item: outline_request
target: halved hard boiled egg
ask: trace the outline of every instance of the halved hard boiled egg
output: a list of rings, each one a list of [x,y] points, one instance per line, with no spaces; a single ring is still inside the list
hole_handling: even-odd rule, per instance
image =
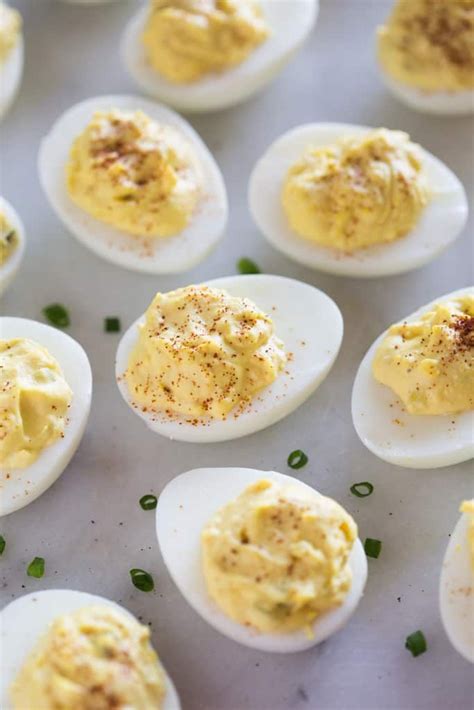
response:
[[[372,370],[375,355],[380,345],[391,331],[385,331],[371,346],[362,361],[355,379],[352,395],[352,414],[354,426],[363,444],[378,457],[392,464],[412,468],[434,468],[452,465],[471,459],[474,455],[474,413],[472,409],[460,413],[428,414],[410,413],[399,396],[388,386],[376,380]],[[419,323],[422,317],[440,304],[473,294],[472,288],[467,288],[442,296],[404,319],[399,325],[409,327],[413,323]],[[428,392],[434,392],[438,373],[437,366],[428,352],[423,367],[426,371],[424,377],[420,372],[420,383],[414,387],[414,392],[418,392],[421,386],[428,386]],[[466,318],[466,330],[463,340],[461,358],[468,368],[474,367],[472,348],[472,318]],[[420,343],[421,347],[437,347],[436,334],[442,322]],[[410,362],[415,366],[413,353],[407,352],[406,356],[401,355],[405,373],[410,370]],[[441,369],[443,366],[443,354],[440,349],[439,354]],[[469,384],[466,384],[465,394],[469,395]],[[394,358],[394,368],[399,368]],[[396,344],[398,353],[401,346]],[[401,333],[401,343],[405,336]]]
[[[471,501],[472,511],[463,512],[455,527],[446,550],[441,573],[440,584],[440,613],[447,634],[455,649],[466,659],[474,664],[474,520],[474,501]]]
[[[200,443],[226,441],[250,434],[272,425],[289,414],[304,402],[327,376],[338,354],[343,335],[343,320],[337,305],[323,292],[307,284],[283,277],[266,275],[251,275],[221,278],[208,282],[203,286],[223,290],[232,297],[250,300],[273,321],[274,335],[283,343],[286,359],[283,369],[269,385],[257,393],[243,409],[236,406],[223,418],[184,416],[171,416],[165,411],[137,403],[127,381],[126,373],[139,337],[139,331],[144,322],[143,315],[125,333],[118,347],[116,358],[116,373],[119,390],[127,403],[153,431],[172,439]],[[164,382],[157,386],[170,390],[179,386],[179,382]],[[213,363],[212,357],[203,367],[202,376],[206,376]],[[225,368],[232,368],[233,357],[238,357],[240,345]],[[243,309],[240,322],[245,329],[247,315]],[[182,378],[185,373],[181,364],[176,378]],[[216,332],[209,332],[210,341],[216,337]],[[195,309],[198,315],[201,306],[198,302]],[[201,334],[203,329],[199,325],[196,332]],[[163,319],[161,326],[167,325]]]
[[[2,264],[2,259],[1,254],[3,250],[2,244],[0,244],[0,297],[13,280],[20,266],[25,252],[26,244],[25,230],[19,215],[9,202],[0,196],[0,221],[2,229],[0,236],[0,242],[4,240],[6,257]],[[9,243],[12,246],[10,251]]]
[[[180,116],[166,107],[139,97],[127,96],[102,96],[89,99],[74,106],[59,118],[41,144],[39,155],[39,169],[40,181],[54,211],[75,237],[96,254],[113,263],[132,270],[150,273],[177,273],[188,270],[204,259],[222,237],[226,226],[228,213],[226,189],[220,171],[210,152],[193,128]],[[188,223],[167,236],[155,234],[138,235],[94,216],[72,200],[66,184],[66,172],[72,146],[75,140],[88,127],[96,114],[114,112],[124,112],[125,117],[138,112],[173,134],[173,140],[181,142],[185,153],[193,156],[200,181],[196,202]],[[124,194],[112,203],[103,204],[102,196],[98,198],[100,211],[105,215],[126,210],[135,201],[131,195]],[[123,176],[124,190],[127,186],[126,171],[131,160],[130,146],[122,143],[123,156],[116,153],[112,170]],[[186,176],[181,177],[178,169],[176,179],[182,181],[174,198],[178,204],[190,185]],[[150,207],[150,219],[160,210],[159,198]],[[145,186],[150,184],[145,167],[141,181]],[[145,140],[139,144],[144,155],[150,148]],[[110,149],[102,163],[106,159],[113,163]],[[137,194],[142,186],[134,183],[133,189]],[[104,128],[103,137],[105,141],[110,139]],[[148,217],[142,212],[142,219]]]
[[[4,61],[0,63],[0,119],[4,116],[12,104],[18,91],[22,78],[24,62],[24,41],[21,29],[14,45],[7,55]],[[0,13],[8,13],[12,11],[8,6],[2,8],[3,2],[0,6]]]
[[[34,376],[22,370],[18,377],[33,378],[22,383],[23,391],[29,391],[29,395],[20,403],[20,413],[23,406],[26,419],[23,425],[25,452],[34,450],[35,440],[41,441],[37,457],[29,465],[18,467],[0,465],[0,516],[9,514],[32,502],[49,488],[59,477],[71,460],[82,438],[88,419],[92,393],[92,374],[88,358],[84,350],[73,338],[61,331],[41,323],[26,319],[10,317],[0,317],[0,335],[1,341],[13,341],[17,339],[25,339],[35,345],[41,346],[57,362],[65,382],[64,387],[71,391],[71,397],[64,423],[64,431],[49,443],[44,443],[44,430],[38,431],[35,409],[35,382],[38,386],[38,391],[44,389],[46,395],[41,410],[46,418],[47,397],[54,404],[54,395],[47,390],[48,384],[54,384],[50,372],[46,367],[38,365]],[[8,397],[8,392],[12,390],[12,396],[17,396],[11,388],[3,390],[4,397]],[[8,412],[6,398],[2,406]],[[36,355],[32,350],[32,364]],[[48,429],[52,425],[48,417]]]
[[[319,495],[313,488],[298,480],[280,473],[241,468],[204,468],[187,472],[173,479],[165,488],[159,497],[156,518],[158,542],[164,561],[173,580],[187,601],[211,626],[238,643],[264,651],[283,653],[301,651],[321,642],[341,628],[349,619],[361,598],[367,577],[367,561],[360,539],[356,538],[348,558],[352,582],[341,604],[322,613],[305,629],[300,628],[289,632],[262,632],[253,627],[236,622],[221,609],[209,596],[202,564],[201,537],[204,529],[222,507],[234,500],[248,487],[264,480],[297,490],[304,496]],[[299,545],[295,544],[295,554],[297,558]],[[282,548],[286,542],[282,539]]]
[[[102,680],[108,680],[102,690],[105,707],[112,701],[106,694],[107,690],[134,695],[134,690],[131,670],[133,655],[129,646],[131,641],[124,642],[119,635],[119,630],[114,630],[112,623],[118,623],[121,617],[133,629],[138,623],[133,615],[123,607],[108,599],[80,591],[51,589],[28,594],[13,601],[0,612],[0,705],[5,710],[13,710],[14,706],[11,697],[11,688],[20,670],[37,645],[51,629],[51,625],[61,617],[65,620],[62,629],[62,633],[78,633],[78,629],[74,627],[73,614],[83,611],[85,615],[89,609],[95,612],[103,610],[103,617],[94,625],[95,616],[91,616],[90,625],[84,637],[77,638],[76,653],[80,655],[75,659],[76,663],[69,662],[69,673],[74,666],[79,675],[81,659],[85,671],[77,680],[73,677],[68,678],[69,688],[60,668],[56,668],[55,681],[47,692],[54,692],[67,701],[68,692],[82,693],[87,692],[81,683],[90,681],[94,670],[94,657],[90,658],[87,653],[97,653],[100,659],[98,673]],[[165,694],[159,710],[180,710],[180,701],[172,681],[157,659],[164,680]],[[111,664],[120,663],[121,658],[128,659],[123,669],[126,673],[120,684],[115,687],[114,673],[106,673],[107,655],[109,649]],[[94,704],[100,701],[101,685],[94,690]],[[40,673],[35,672],[35,683],[42,686],[44,682]],[[113,654],[112,644],[121,642],[120,653]],[[108,629],[106,614],[108,609],[114,614]],[[135,682],[145,670],[141,668],[135,675]],[[143,697],[143,687],[137,689],[138,697]],[[97,639],[101,633],[101,644]],[[47,672],[43,665],[42,674]],[[90,707],[88,701],[83,707]],[[98,642],[94,648],[94,640]],[[134,649],[134,653],[141,652]]]
[[[211,74],[191,83],[173,83],[156,72],[148,61],[142,37],[150,12],[151,6],[142,7],[131,20],[125,31],[122,41],[122,56],[127,70],[145,92],[182,111],[206,112],[226,108],[244,101],[267,85],[283,68],[302,45],[312,30],[317,18],[319,6],[318,0],[259,0],[258,4],[261,8],[269,30],[269,36],[237,66],[217,74]]]
[[[361,137],[374,130],[369,127],[345,124],[317,123],[300,126],[286,133],[270,146],[264,155],[257,163],[251,175],[249,187],[249,205],[253,218],[267,240],[277,249],[293,260],[306,266],[330,273],[355,277],[375,277],[402,273],[421,266],[433,259],[451,244],[459,235],[467,221],[468,207],[463,185],[448,167],[427,151],[417,146],[430,197],[418,221],[409,233],[390,242],[377,244],[350,253],[322,246],[314,241],[302,237],[291,227],[282,203],[283,186],[289,170],[299,161],[308,149],[326,147],[349,137]]]

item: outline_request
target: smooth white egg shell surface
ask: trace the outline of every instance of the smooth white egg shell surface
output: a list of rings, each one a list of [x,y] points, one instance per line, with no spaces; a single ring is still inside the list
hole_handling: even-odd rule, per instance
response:
[[[17,246],[10,256],[3,265],[0,265],[0,296],[4,293],[15,277],[21,264],[25,252],[26,244],[26,238],[24,226],[18,214],[9,202],[0,196],[0,212],[4,213],[8,222],[15,231],[18,239]]]
[[[90,408],[92,392],[92,374],[88,358],[81,345],[64,332],[38,322],[20,318],[0,317],[0,338],[8,340],[15,338],[28,338],[45,347],[58,362],[65,378],[73,393],[73,398],[69,409],[63,438],[44,448],[36,460],[26,468],[0,469],[0,516],[9,514],[31,503],[49,488],[59,477],[71,460],[82,438],[87,422]]]
[[[158,74],[149,64],[141,38],[149,13],[148,6],[141,8],[128,25],[122,38],[122,57],[127,70],[144,91],[172,106],[184,111],[205,112],[226,108],[244,101],[267,85],[283,68],[302,45],[315,25],[319,8],[319,0],[260,0],[260,4],[271,33],[267,40],[258,47],[238,66],[222,73],[207,76],[198,81],[184,85],[174,84]]]
[[[188,270],[204,259],[222,237],[227,223],[228,209],[226,190],[220,170],[207,147],[187,121],[166,107],[140,97],[128,96],[101,96],[86,100],[72,107],[57,120],[46,137],[41,142],[38,165],[41,184],[50,203],[59,218],[74,236],[93,252],[110,262],[131,270],[156,274],[177,273]],[[128,234],[97,219],[75,204],[68,194],[66,182],[66,169],[72,144],[76,138],[86,127],[96,111],[107,111],[113,108],[128,111],[141,110],[153,120],[177,129],[192,146],[200,163],[204,178],[202,195],[189,224],[178,234],[168,237],[144,237]]]
[[[176,418],[171,419],[156,412],[144,411],[134,403],[124,376],[131,353],[137,341],[138,326],[143,320],[142,316],[125,333],[119,345],[116,358],[116,373],[119,389],[124,399],[152,430],[171,439],[199,443],[219,442],[238,438],[256,432],[273,424],[289,414],[304,402],[327,376],[338,354],[343,336],[343,320],[337,305],[323,292],[307,284],[288,278],[266,275],[228,277],[209,281],[207,285],[225,290],[233,296],[248,298],[273,319],[276,336],[283,341],[286,353],[292,353],[284,369],[272,384],[257,394],[248,407],[238,415],[229,414],[225,420],[208,420],[195,424]]]
[[[363,359],[356,375],[352,395],[352,414],[354,426],[363,444],[378,457],[392,464],[410,468],[434,468],[452,465],[471,459],[474,455],[474,412],[470,411],[458,414],[450,414],[441,416],[415,415],[408,413],[396,394],[388,387],[378,382],[372,374],[372,364],[376,350],[388,331],[385,331],[372,345]],[[472,288],[466,288],[438,298],[400,321],[412,322],[435,304],[463,294],[472,292]]]
[[[440,582],[440,613],[447,634],[452,644],[459,653],[470,662],[474,664],[474,571],[472,565],[468,536],[469,522],[469,515],[464,513],[459,520],[451,536],[445,555],[442,568]]]
[[[4,710],[13,710],[9,697],[9,689],[21,667],[41,636],[47,632],[49,626],[58,616],[71,613],[88,606],[109,606],[127,615],[132,616],[129,611],[109,599],[83,592],[64,589],[60,590],[49,590],[32,593],[19,598],[7,605],[0,613],[0,707]],[[164,669],[166,685],[166,693],[162,710],[180,710],[181,706],[177,692],[171,680]]]
[[[23,72],[24,58],[24,41],[22,35],[20,35],[17,42],[8,55],[4,63],[0,65],[0,119],[4,116],[14,101],[20,85]]]
[[[286,133],[270,146],[254,167],[249,184],[249,206],[254,220],[265,237],[273,246],[291,259],[308,267],[333,274],[355,277],[372,277],[385,276],[404,272],[417,268],[432,260],[453,242],[466,224],[468,207],[464,189],[458,178],[437,158],[422,148],[421,155],[432,196],[419,221],[409,234],[391,243],[377,245],[349,254],[323,247],[300,236],[291,228],[283,207],[281,198],[283,185],[288,171],[310,147],[321,147],[351,135],[362,135],[374,129],[370,127],[346,124],[316,123],[300,126]]]
[[[419,112],[438,115],[455,116],[460,116],[474,113],[474,90],[466,90],[455,92],[442,91],[428,92],[416,88],[402,83],[392,77],[381,67],[380,72],[385,85],[393,96],[409,107]]]
[[[323,641],[341,628],[355,611],[363,592],[367,576],[367,561],[361,542],[357,538],[350,555],[349,562],[353,575],[352,585],[342,605],[320,616],[312,625],[313,638],[309,638],[303,629],[289,633],[273,634],[263,633],[240,624],[225,615],[208,595],[201,560],[201,534],[204,527],[218,510],[240,495],[247,486],[261,479],[268,479],[284,485],[295,485],[310,491],[315,490],[298,480],[280,473],[241,468],[204,468],[186,472],[173,479],[160,494],[156,514],[157,537],[164,561],[173,580],[188,603],[214,628],[238,643],[264,651],[280,653],[303,651]]]

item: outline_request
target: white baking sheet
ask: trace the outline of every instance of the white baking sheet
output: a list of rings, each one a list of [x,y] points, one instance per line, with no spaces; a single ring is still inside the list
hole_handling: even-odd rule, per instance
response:
[[[356,369],[369,344],[389,324],[437,296],[467,285],[471,281],[472,221],[459,242],[430,266],[404,276],[367,281],[331,277],[295,265],[276,252],[257,233],[246,207],[247,179],[256,159],[276,136],[297,124],[320,120],[379,125],[403,129],[453,168],[472,196],[471,119],[437,118],[414,114],[391,98],[379,82],[373,56],[374,29],[389,11],[385,0],[323,0],[319,21],[310,43],[264,94],[233,110],[190,119],[214,153],[223,171],[230,195],[231,221],[226,240],[201,267],[177,277],[155,277],[126,272],[95,257],[64,230],[42,196],[35,168],[39,141],[58,114],[76,102],[99,93],[128,93],[137,91],[118,62],[119,34],[137,3],[121,1],[92,8],[66,5],[56,0],[13,0],[25,17],[26,72],[20,97],[1,127],[1,190],[21,213],[30,242],[21,274],[0,305],[3,314],[37,318],[42,306],[56,300],[68,304],[72,318],[71,334],[87,349],[96,381],[89,429],[75,458],[61,479],[34,504],[0,521],[8,547],[0,562],[2,604],[26,592],[51,587],[70,587],[113,598],[153,625],[155,644],[181,695],[184,708],[214,710],[283,710],[287,708],[326,710],[464,709],[471,705],[474,691],[471,668],[452,648],[443,631],[438,610],[438,577],[448,537],[457,519],[458,501],[473,494],[469,463],[435,471],[409,471],[386,465],[364,449],[351,426],[350,393]],[[367,592],[352,621],[340,634],[309,652],[280,658],[240,647],[207,626],[183,600],[163,567],[154,535],[154,516],[137,506],[141,494],[159,491],[172,476],[193,467],[228,465],[288,471],[285,458],[295,448],[303,448],[311,459],[300,478],[343,503],[358,521],[362,535],[383,539],[381,558],[370,561]],[[345,342],[333,372],[308,403],[275,427],[240,441],[203,447],[169,442],[150,432],[123,402],[115,385],[113,361],[118,336],[103,334],[103,316],[119,315],[125,328],[142,312],[156,291],[234,273],[236,260],[244,255],[254,258],[265,271],[302,279],[323,289],[339,304],[345,319]],[[129,568],[142,567],[155,574],[156,592],[147,596],[130,585]],[[429,652],[415,659],[403,648],[406,635],[420,627],[426,634]],[[46,557],[46,575],[41,581],[26,577],[25,566],[36,554]],[[375,483],[375,494],[362,501],[350,495],[349,485],[363,479]]]

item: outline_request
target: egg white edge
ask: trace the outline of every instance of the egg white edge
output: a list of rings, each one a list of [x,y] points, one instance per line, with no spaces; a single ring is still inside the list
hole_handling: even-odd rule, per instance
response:
[[[454,242],[466,224],[468,213],[468,203],[463,185],[454,173],[440,160],[420,146],[420,151],[433,194],[418,223],[408,235],[388,244],[377,245],[353,254],[343,254],[315,244],[299,236],[290,227],[281,202],[281,191],[286,173],[291,166],[301,158],[308,146],[323,146],[348,135],[363,135],[375,128],[366,126],[336,123],[314,123],[299,126],[285,133],[270,145],[255,165],[250,176],[248,191],[249,209],[256,225],[270,244],[291,259],[308,267],[332,274],[363,278],[395,275],[420,267],[434,259]],[[433,228],[438,235],[436,247],[432,246]],[[436,184],[442,188],[436,191]]]
[[[124,268],[145,273],[162,274],[180,273],[188,270],[205,259],[224,235],[228,218],[228,205],[227,194],[222,174],[210,151],[197,133],[186,120],[167,107],[145,98],[131,95],[106,95],[91,98],[74,105],[57,119],[46,136],[42,139],[38,155],[38,170],[42,188],[58,218],[77,239],[99,257]],[[203,193],[198,204],[196,213],[187,227],[178,234],[167,238],[139,237],[128,234],[98,220],[76,205],[68,195],[65,176],[65,170],[72,142],[86,126],[95,110],[108,110],[112,108],[131,110],[141,109],[153,119],[171,126],[180,131],[194,149],[204,174]],[[179,248],[186,256],[177,257],[176,252]],[[153,251],[152,256],[142,253],[144,249]]]
[[[472,567],[468,538],[469,520],[468,514],[463,513],[459,519],[452,534],[444,556],[440,578],[439,598],[440,614],[447,636],[456,650],[465,658],[474,664],[474,571]],[[466,592],[467,588],[471,592]]]
[[[18,237],[18,242],[17,247],[0,269],[0,296],[5,292],[14,279],[18,271],[24,256],[26,245],[26,233],[22,221],[17,212],[9,202],[4,198],[0,196],[0,211],[3,211],[9,223],[15,230]]]
[[[197,443],[215,443],[243,437],[266,428],[289,415],[308,399],[328,375],[338,355],[343,339],[343,319],[337,304],[324,292],[308,284],[284,277],[268,275],[222,277],[204,283],[209,286],[228,290],[231,295],[246,295],[265,311],[265,307],[260,305],[254,295],[255,288],[277,287],[290,289],[302,287],[302,292],[307,290],[319,300],[330,315],[332,328],[336,331],[331,336],[333,340],[324,365],[299,373],[297,361],[288,362],[284,372],[268,387],[256,396],[254,402],[261,402],[264,397],[270,398],[276,388],[285,387],[288,380],[288,394],[280,393],[281,401],[278,406],[273,405],[270,411],[245,412],[234,419],[230,417],[224,421],[214,421],[202,426],[194,426],[185,422],[156,420],[156,416],[145,413],[133,405],[126,382],[122,376],[126,369],[131,351],[137,340],[137,325],[143,321],[143,315],[126,331],[119,344],[116,356],[116,377],[118,386],[123,398],[134,412],[155,432],[175,440]],[[302,336],[294,335],[294,342],[289,342],[281,332],[286,320],[291,321],[291,307],[286,316],[281,318],[278,312],[271,314],[275,324],[275,332],[278,338],[281,334],[286,349],[294,352]],[[299,375],[301,380],[296,395],[292,394],[292,382],[286,373]]]
[[[253,52],[242,64],[220,75],[204,79],[199,82],[182,86],[174,84],[161,77],[148,64],[141,40],[141,36],[149,11],[147,6],[142,7],[130,20],[122,37],[121,48],[122,60],[127,71],[145,92],[153,95],[176,108],[190,112],[205,112],[227,108],[244,101],[263,88],[280,72],[304,43],[315,25],[319,11],[319,0],[298,0],[298,36],[290,42],[291,34],[288,30],[288,23],[295,20],[295,8],[293,0],[285,0],[288,10],[283,10],[290,19],[281,14],[280,27],[276,28],[275,34]],[[269,24],[276,21],[275,13],[281,13],[282,2],[275,4],[273,0],[260,0],[260,4],[268,16]]]
[[[398,397],[390,388],[376,381],[372,374],[372,363],[376,349],[387,333],[388,328],[373,343],[362,360],[357,372],[353,385],[351,407],[354,427],[362,443],[374,454],[388,463],[403,467],[418,469],[438,468],[464,462],[474,457],[474,442],[469,435],[474,429],[474,412],[467,412],[456,415],[433,416],[411,415],[396,403]],[[444,421],[447,427],[454,419],[456,424],[465,434],[466,441],[454,440],[450,449],[431,456],[421,455],[394,454],[387,448],[370,439],[365,432],[364,419],[361,415],[361,399],[365,399],[365,409],[387,413],[387,421],[397,419],[410,421],[415,425],[422,426],[427,435],[427,441],[434,437],[433,426]],[[396,323],[413,321],[436,304],[473,291],[471,286],[438,297],[406,317],[399,319]],[[393,423],[394,434],[399,434],[405,430],[404,426]],[[392,408],[384,403],[390,396]]]
[[[23,36],[20,34],[17,42],[7,57],[4,63],[0,68],[1,75],[0,88],[0,120],[4,117],[12,105],[16,97],[19,90],[23,73],[24,59],[24,43]]]
[[[2,316],[0,320],[0,336],[3,340],[18,337],[29,338],[42,345],[56,358],[73,393],[73,397],[63,438],[44,449],[35,462],[25,469],[8,469],[0,472],[0,492],[4,485],[6,493],[0,496],[0,517],[13,513],[31,503],[47,490],[61,475],[72,459],[82,439],[88,420],[92,395],[92,373],[87,354],[79,343],[66,333],[39,322],[21,318]],[[6,475],[11,477],[7,480],[3,480]]]
[[[158,541],[162,556],[169,573],[182,595],[194,610],[216,630],[240,644],[263,651],[279,653],[291,653],[305,650],[323,641],[342,627],[349,619],[355,610],[363,593],[367,577],[367,559],[361,542],[358,537],[349,556],[349,563],[353,573],[352,585],[342,605],[334,610],[323,614],[312,626],[315,636],[311,639],[302,631],[285,634],[265,634],[241,625],[227,617],[208,596],[201,566],[200,536],[202,530],[217,510],[238,496],[249,484],[262,479],[269,479],[284,484],[289,484],[313,491],[312,487],[295,478],[275,472],[241,468],[214,468],[191,470],[176,477],[161,491],[156,512],[156,524]],[[177,561],[174,544],[170,548],[165,542],[165,537],[173,533],[174,522],[179,519],[181,507],[183,516],[191,511],[181,529],[186,531],[180,540],[183,554],[177,562],[184,562],[186,580],[181,572],[175,569],[173,563]],[[195,565],[190,569],[188,563],[190,554],[195,558]],[[192,538],[192,551],[184,552],[184,546],[189,545]],[[174,505],[182,493],[178,507]],[[192,585],[192,595],[188,592]],[[190,520],[193,528],[190,532]],[[173,493],[178,488],[179,494]]]
[[[124,607],[113,601],[100,596],[79,591],[64,589],[52,589],[27,594],[9,603],[0,613],[0,659],[3,655],[0,676],[0,706],[5,710],[12,710],[12,706],[8,699],[8,690],[29,653],[54,620],[61,615],[71,613],[79,609],[94,605],[103,605],[114,608],[136,620],[133,614]],[[166,687],[166,695],[162,710],[180,710],[181,706],[177,692],[172,680],[163,667]],[[9,635],[13,633],[21,639],[22,652],[10,655],[6,652]],[[21,623],[17,622],[21,617]]]

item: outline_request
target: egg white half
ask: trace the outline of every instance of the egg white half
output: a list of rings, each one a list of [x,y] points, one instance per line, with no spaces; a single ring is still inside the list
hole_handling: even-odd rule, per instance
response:
[[[452,644],[459,653],[470,662],[474,664],[474,571],[472,567],[468,538],[469,518],[465,512],[460,518],[451,536],[445,555],[441,572],[439,601],[441,617],[447,634]]]
[[[89,99],[73,106],[57,120],[46,137],[41,142],[38,165],[41,184],[50,203],[59,218],[76,238],[97,255],[113,263],[128,269],[155,274],[176,273],[188,270],[204,259],[222,237],[227,223],[228,210],[226,190],[221,173],[209,150],[190,124],[173,111],[164,106],[142,98],[133,96],[102,96]],[[69,196],[66,184],[66,169],[72,144],[77,136],[86,128],[95,111],[115,108],[128,111],[141,110],[154,120],[177,129],[192,146],[201,165],[204,177],[203,194],[188,226],[178,234],[170,237],[141,237],[129,234],[98,220],[75,204]]]
[[[8,340],[18,337],[31,339],[46,348],[58,362],[66,380],[73,392],[73,396],[64,433],[64,437],[44,449],[34,463],[23,469],[0,469],[0,516],[9,514],[31,503],[49,488],[59,477],[71,460],[82,438],[87,422],[90,408],[92,392],[92,375],[88,357],[79,343],[63,332],[39,322],[20,318],[0,317],[0,338]]]
[[[466,115],[474,113],[474,90],[466,90],[455,92],[442,91],[428,92],[404,84],[393,78],[380,66],[380,73],[385,85],[392,95],[406,105],[418,112],[439,115]]]
[[[8,604],[0,613],[0,707],[4,710],[13,710],[9,698],[9,689],[21,667],[41,636],[45,633],[52,622],[60,615],[72,613],[81,608],[98,605],[112,607],[130,617],[134,617],[127,609],[108,599],[80,591],[52,589],[28,594]],[[181,706],[177,692],[172,681],[164,669],[166,692],[162,710],[180,710]]]
[[[315,25],[319,8],[319,0],[260,0],[260,4],[272,33],[264,43],[255,49],[243,63],[226,72],[204,78],[200,81],[185,85],[174,84],[162,77],[149,65],[141,39],[149,12],[148,4],[140,9],[127,26],[122,41],[122,56],[126,69],[144,91],[172,106],[184,111],[205,112],[226,108],[244,101],[260,90],[278,74],[302,45]]]
[[[250,275],[221,278],[207,282],[208,286],[224,289],[234,296],[247,297],[273,319],[276,335],[283,340],[286,352],[293,354],[284,370],[272,384],[257,395],[247,409],[235,418],[231,413],[226,420],[212,420],[196,425],[177,419],[169,419],[156,413],[144,412],[134,404],[123,374],[127,368],[130,355],[137,340],[139,323],[143,322],[143,316],[132,325],[124,335],[118,347],[116,359],[116,373],[119,389],[126,402],[146,423],[154,431],[171,439],[199,443],[219,442],[234,439],[256,432],[273,424],[289,414],[304,402],[327,376],[338,354],[343,335],[343,320],[337,305],[323,292],[307,284],[283,277],[266,275]]]
[[[356,277],[373,277],[390,275],[404,272],[420,267],[433,259],[451,244],[461,232],[466,223],[468,211],[467,200],[462,184],[449,168],[426,150],[420,149],[426,173],[432,192],[432,197],[415,228],[408,235],[388,244],[376,245],[352,254],[345,254],[319,245],[301,237],[291,229],[281,201],[282,188],[289,168],[300,159],[309,147],[318,147],[330,144],[348,135],[364,135],[373,128],[348,124],[316,123],[300,126],[286,133],[270,146],[254,168],[249,182],[249,206],[254,220],[265,237],[273,246],[291,259],[308,267],[334,274]]]
[[[23,37],[20,35],[16,44],[11,51],[3,64],[0,64],[0,119],[4,116],[14,101],[20,85],[23,72],[24,58],[24,44]]]
[[[262,479],[268,479],[278,483],[295,485],[307,490],[315,490],[298,480],[280,473],[241,468],[204,468],[186,472],[173,479],[160,494],[156,514],[156,527],[158,540],[163,559],[174,582],[186,600],[202,618],[218,631],[241,644],[264,651],[282,653],[302,651],[321,642],[341,628],[355,611],[363,592],[367,576],[367,561],[360,539],[356,541],[350,555],[349,562],[353,575],[352,586],[341,606],[320,616],[312,626],[314,637],[310,639],[302,629],[293,633],[266,634],[239,624],[224,614],[208,595],[201,564],[201,533],[206,524],[219,509],[240,495],[248,485]]]
[[[415,415],[406,412],[398,397],[389,387],[377,382],[372,373],[372,364],[375,352],[387,332],[386,330],[371,346],[362,361],[355,379],[352,395],[352,416],[355,429],[363,444],[378,457],[395,465],[411,468],[434,468],[452,465],[474,458],[474,411],[441,416]],[[435,304],[473,291],[470,287],[440,297],[401,320],[409,322],[413,321]]]
[[[0,212],[4,213],[8,222],[14,229],[18,238],[17,246],[11,255],[3,265],[0,265],[0,296],[3,294],[15,277],[17,273],[25,253],[26,243],[26,238],[24,226],[17,212],[8,201],[0,196]]]

